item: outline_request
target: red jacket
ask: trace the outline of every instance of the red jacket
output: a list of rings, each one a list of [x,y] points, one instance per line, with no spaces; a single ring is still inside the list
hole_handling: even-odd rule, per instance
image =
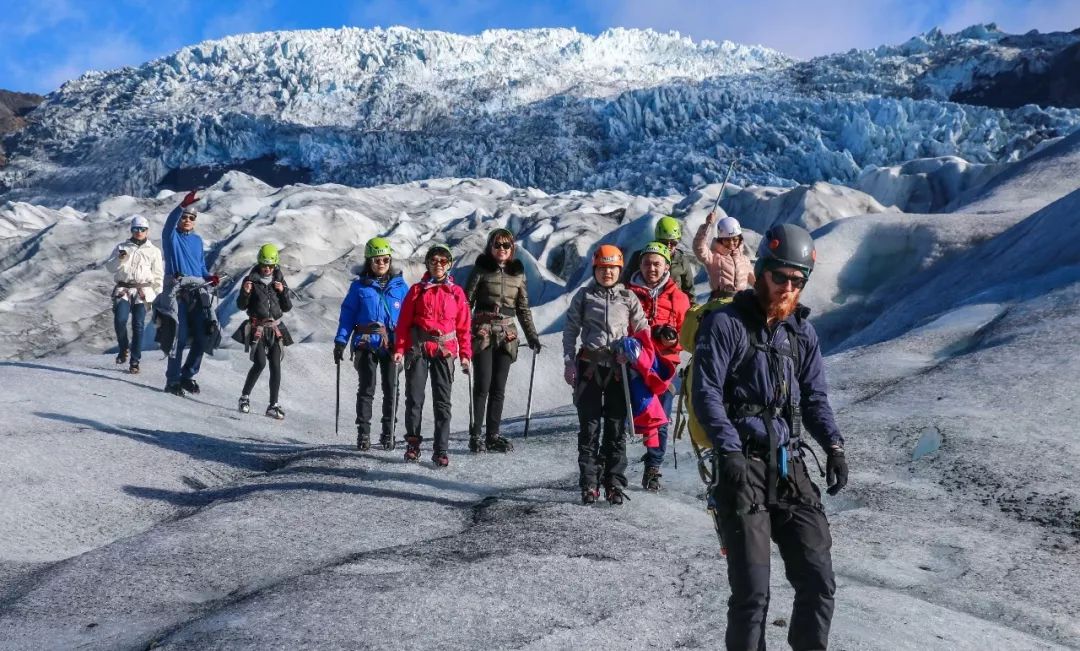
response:
[[[432,335],[456,334],[456,339],[444,340],[442,349],[451,356],[472,359],[471,338],[471,314],[464,290],[449,277],[442,283],[433,283],[426,272],[421,281],[411,286],[404,299],[395,333],[395,352],[404,353],[414,346],[413,329]],[[440,357],[439,344],[435,341],[424,341],[420,346],[426,357]]]
[[[645,285],[639,273],[635,273],[630,284],[630,288],[638,298],[654,334],[653,341],[657,352],[661,358],[678,366],[681,349],[677,342],[672,346],[662,346],[655,334],[659,327],[667,325],[680,332],[690,305],[689,298],[669,276],[657,291],[651,290]]]

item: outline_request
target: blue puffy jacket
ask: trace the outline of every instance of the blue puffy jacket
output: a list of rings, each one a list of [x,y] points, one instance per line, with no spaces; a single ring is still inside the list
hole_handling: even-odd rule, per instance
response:
[[[352,344],[354,348],[360,345],[363,335],[363,329],[374,323],[382,324],[391,337],[391,341],[385,342],[380,334],[370,334],[368,341],[371,348],[390,352],[393,348],[393,332],[397,324],[402,304],[409,287],[402,277],[400,271],[391,269],[390,278],[385,286],[365,271],[360,277],[353,281],[341,306],[338,331],[335,339],[335,343],[346,343],[352,336]]]
[[[767,341],[779,351],[784,381],[798,393],[803,426],[823,448],[844,443],[827,398],[827,387],[818,338],[812,325],[806,319],[810,310],[800,305],[786,321],[795,329],[800,369],[795,369],[784,324],[777,323],[769,330],[752,289],[738,293],[732,304],[711,312],[701,322],[695,344],[692,400],[696,416],[718,451],[741,451],[743,437],[750,444],[767,447],[768,437],[762,416],[729,417],[725,404],[749,404],[772,405],[778,403],[775,372],[769,368],[769,354],[760,350],[753,352],[735,378],[735,368],[745,356],[750,342],[747,328],[757,328],[761,342]],[[784,418],[774,419],[779,443],[790,440],[790,427]]]

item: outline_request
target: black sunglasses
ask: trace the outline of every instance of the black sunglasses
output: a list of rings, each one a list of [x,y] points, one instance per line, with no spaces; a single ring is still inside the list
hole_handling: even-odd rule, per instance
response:
[[[773,283],[777,285],[782,286],[790,282],[794,288],[800,290],[804,288],[808,280],[803,275],[795,276],[790,276],[782,272],[775,270],[770,270],[770,278]]]
[[[186,213],[181,215],[180,220],[185,220],[194,221],[196,220],[196,216],[194,214]]]
[[[513,243],[509,242],[499,242],[497,243],[493,243],[492,246],[493,249],[505,250],[509,250],[513,248]]]
[[[130,228],[131,232],[145,232],[149,229],[145,227],[132,227],[134,228]]]

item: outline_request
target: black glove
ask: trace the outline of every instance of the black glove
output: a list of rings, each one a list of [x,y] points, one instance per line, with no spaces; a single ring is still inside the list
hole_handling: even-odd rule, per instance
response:
[[[846,460],[844,449],[837,445],[829,448],[827,452],[826,474],[826,478],[828,486],[827,493],[830,495],[835,495],[846,486],[848,479],[848,466]]]
[[[344,351],[347,344],[336,342],[335,341],[333,354],[334,358],[335,364],[339,363],[343,360],[344,356]]]
[[[536,353],[540,353],[542,346],[539,340],[530,340],[528,343],[528,347]]]
[[[746,482],[747,474],[747,463],[745,455],[741,452],[723,452],[719,458],[717,463],[718,481],[726,483],[731,486],[738,486]]]

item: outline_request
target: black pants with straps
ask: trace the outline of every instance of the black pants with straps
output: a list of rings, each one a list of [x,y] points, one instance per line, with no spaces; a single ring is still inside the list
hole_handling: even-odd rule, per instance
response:
[[[799,456],[791,460],[788,478],[778,479],[778,507],[766,511],[766,464],[762,459],[752,456],[747,459],[747,480],[742,486],[733,486],[721,479],[713,494],[722,535],[727,551],[728,578],[731,591],[727,616],[726,645],[729,650],[765,650],[765,630],[770,597],[770,539],[777,544],[784,563],[786,576],[795,591],[788,637],[789,643],[794,650],[826,650],[834,606],[835,580],[831,560],[831,538],[828,523],[820,503],[820,492],[811,481],[804,462]]]
[[[589,364],[580,360],[577,367],[578,379],[575,400],[578,411],[580,429],[578,438],[580,487],[592,489],[602,482],[604,486],[626,487],[627,483],[625,472],[627,466],[626,449],[626,425],[627,407],[618,367],[595,366],[595,374],[589,375]],[[598,477],[602,469],[603,477]]]
[[[405,359],[406,389],[405,416],[406,436],[422,439],[421,431],[422,413],[425,400],[425,384],[430,376],[434,407],[434,433],[433,452],[438,453],[448,451],[451,410],[451,395],[454,367],[453,359],[445,357],[430,358],[410,352]]]
[[[490,439],[498,436],[500,432],[506,385],[510,368],[515,359],[500,346],[493,343],[482,350],[475,350],[472,363],[475,370],[473,391],[474,419],[474,431],[469,435],[477,436],[486,423],[486,437]]]
[[[382,397],[381,438],[386,439],[391,438],[393,423],[394,394],[397,380],[394,363],[388,351],[375,351],[365,348],[356,349],[353,363],[358,375],[358,386],[356,398],[356,423],[359,436],[370,437],[372,413],[376,385],[381,379]]]
[[[247,375],[242,395],[249,396],[263,370],[269,361],[270,371],[270,405],[278,404],[279,391],[281,378],[281,363],[283,356],[283,349],[280,339],[275,339],[272,345],[267,346],[265,341],[257,341],[252,344],[254,348],[251,356],[253,364]]]

